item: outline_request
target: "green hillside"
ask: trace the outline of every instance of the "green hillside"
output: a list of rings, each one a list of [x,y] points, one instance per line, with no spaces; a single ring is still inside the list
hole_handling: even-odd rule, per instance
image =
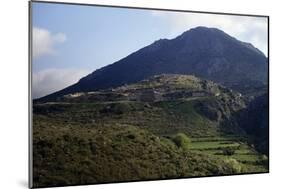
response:
[[[82,93],[68,94],[54,102],[37,103],[33,107],[34,180],[35,186],[52,186],[122,181],[200,176],[260,172],[268,172],[268,156],[258,153],[252,144],[253,138],[243,130],[233,116],[246,108],[242,95],[210,81],[200,79],[193,76],[177,75],[158,75],[134,84],[111,89]]]

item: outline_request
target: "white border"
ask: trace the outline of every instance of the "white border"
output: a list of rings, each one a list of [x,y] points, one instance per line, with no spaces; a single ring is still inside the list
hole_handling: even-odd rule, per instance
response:
[[[0,188],[27,188],[28,168],[28,71],[28,0],[10,0],[1,2],[0,13],[1,32],[0,37],[1,52],[0,61],[0,83],[1,89],[0,96],[1,102],[0,147],[1,151],[0,162]],[[223,188],[233,189],[242,188],[278,188],[280,184],[281,152],[280,148],[281,130],[279,114],[281,105],[280,100],[281,63],[280,56],[281,29],[280,22],[281,16],[278,1],[273,0],[261,1],[253,1],[237,0],[233,1],[217,0],[208,1],[204,0],[175,0],[171,1],[153,0],[68,0],[71,2],[103,4],[127,6],[160,8],[207,11],[218,12],[228,12],[266,15],[270,15],[270,35],[271,39],[270,46],[270,92],[271,96],[270,101],[270,160],[271,167],[270,174],[221,177],[202,178],[161,181],[129,183],[73,187],[67,188],[95,188],[99,189],[128,188],[133,188],[137,189],[144,188],[181,188],[185,187],[192,188],[214,188],[218,189]]]

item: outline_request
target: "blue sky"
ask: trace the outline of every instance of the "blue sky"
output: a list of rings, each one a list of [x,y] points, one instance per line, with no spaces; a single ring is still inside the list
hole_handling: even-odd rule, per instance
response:
[[[250,17],[207,14],[186,13],[131,9],[101,7],[73,5],[42,3],[32,2],[33,56],[32,62],[33,70],[33,98],[40,97],[56,91],[68,86],[78,81],[81,77],[86,75],[97,69],[112,63],[147,45],[148,45],[161,38],[166,38],[170,39],[193,27],[200,26],[215,27],[221,29],[240,40],[250,42],[261,50],[266,54],[267,50],[267,19]]]

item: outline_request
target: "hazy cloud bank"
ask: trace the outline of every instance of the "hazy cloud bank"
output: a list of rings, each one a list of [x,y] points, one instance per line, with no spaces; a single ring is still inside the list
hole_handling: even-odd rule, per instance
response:
[[[33,79],[32,88],[32,97],[35,99],[57,91],[62,89],[72,84],[77,82],[80,78],[90,73],[91,72],[87,70],[67,69],[47,69],[34,73],[33,72],[33,76],[32,81]]]
[[[38,58],[42,56],[48,55],[52,55],[57,53],[55,46],[58,44],[64,43],[66,40],[66,35],[63,33],[52,33],[46,29],[41,28],[37,27],[33,27],[32,36],[33,58]]]

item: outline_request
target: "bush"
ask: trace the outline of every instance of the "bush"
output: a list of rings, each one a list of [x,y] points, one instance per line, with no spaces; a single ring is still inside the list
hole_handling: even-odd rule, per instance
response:
[[[101,108],[100,113],[104,113],[119,114],[123,114],[130,111],[132,109],[130,105],[131,104],[125,103],[113,103],[109,105],[108,105],[102,109]]]
[[[257,162],[257,164],[262,165],[268,166],[269,163],[268,158],[266,155],[262,155]]]
[[[174,142],[178,147],[183,149],[186,150],[189,148],[191,142],[190,138],[189,138],[183,133],[179,133],[173,137],[173,140]]]
[[[235,154],[235,149],[232,147],[226,147],[222,149],[223,156],[224,155],[230,156]]]
[[[227,164],[234,174],[237,173],[241,173],[242,169],[241,165],[236,159],[230,158],[231,159],[227,159],[223,161]]]

